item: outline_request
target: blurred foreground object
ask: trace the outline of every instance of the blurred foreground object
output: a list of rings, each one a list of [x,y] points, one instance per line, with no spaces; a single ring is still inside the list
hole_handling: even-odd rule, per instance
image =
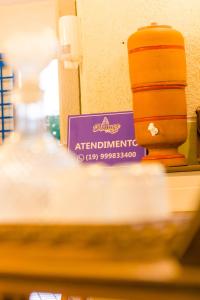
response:
[[[17,125],[17,130],[5,144],[0,152],[1,184],[0,188],[1,202],[0,222],[38,222],[92,224],[130,224],[140,222],[151,222],[169,218],[169,210],[163,168],[158,165],[134,165],[115,168],[109,168],[99,165],[88,167],[80,167],[77,162],[44,131],[44,120],[42,112],[42,92],[37,84],[40,71],[55,55],[57,50],[55,38],[51,31],[47,30],[41,32],[17,34],[7,42],[7,60],[19,71],[18,84],[14,90],[13,99],[16,103]]]
[[[165,176],[162,166],[155,164],[148,165],[144,164],[139,164],[125,165],[113,167],[108,167],[96,164],[97,165],[82,166],[82,170],[77,178],[79,187],[76,191],[76,196],[72,185],[68,186],[68,194],[74,195],[73,199],[68,198],[65,202],[60,198],[54,204],[55,206],[52,210],[54,214],[59,215],[59,220],[65,222],[72,224],[129,224],[160,221],[167,220],[170,216],[170,212],[166,187]],[[65,194],[65,188],[61,194]]]
[[[1,96],[0,103],[0,145],[6,137],[13,131],[14,127],[14,122],[13,105],[11,102],[11,96],[10,96],[13,85],[14,76],[12,71],[10,67],[4,62],[2,53],[0,56],[0,98]]]
[[[184,155],[179,153],[177,149],[187,139],[187,118],[185,92],[186,80],[186,67],[184,41],[183,37],[180,33],[169,26],[152,23],[150,26],[139,28],[138,31],[131,35],[128,41],[129,65],[132,93],[133,91],[133,107],[135,118],[135,125],[136,139],[139,145],[148,148],[148,155],[142,159],[146,161],[159,161],[168,166],[186,165],[186,160]]]
[[[42,92],[39,87],[38,82],[40,72],[51,59],[56,55],[57,47],[56,40],[52,32],[48,29],[40,32],[26,33],[19,33],[15,35],[8,40],[6,45],[7,61],[19,72],[18,79],[18,84],[15,88],[13,96],[13,100],[16,104],[16,132],[9,138],[1,149],[0,154],[0,166],[1,170],[0,177],[1,210],[0,219],[1,222],[32,222],[45,221],[52,203],[61,196],[59,192],[59,186],[66,183],[66,178],[67,172],[70,168],[69,184],[72,177],[73,169],[76,169],[76,162],[65,150],[60,147],[50,135],[44,131],[44,119],[42,111]]]

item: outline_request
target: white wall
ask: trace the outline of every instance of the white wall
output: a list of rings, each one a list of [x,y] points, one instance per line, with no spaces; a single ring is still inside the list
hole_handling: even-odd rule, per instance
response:
[[[132,103],[128,73],[128,68],[127,47],[126,42],[129,35],[137,30],[137,28],[148,24],[153,21],[162,24],[169,24],[181,31],[185,38],[187,54],[188,84],[187,92],[188,112],[189,116],[194,115],[194,110],[200,103],[200,0],[92,0],[77,0],[78,14],[81,18],[82,28],[83,52],[84,57],[81,75],[82,112],[86,113],[127,110],[132,109]]]

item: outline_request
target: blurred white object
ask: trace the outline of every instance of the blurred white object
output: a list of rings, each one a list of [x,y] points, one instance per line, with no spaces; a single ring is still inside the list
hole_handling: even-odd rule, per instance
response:
[[[55,56],[56,42],[52,34],[47,30],[37,34],[29,32],[18,34],[8,40],[7,45],[7,53],[8,61],[11,62],[16,69],[20,69],[22,74],[21,83],[13,97],[13,101],[17,102],[16,109],[16,114],[17,118],[16,122],[17,130],[6,142],[0,149],[0,196],[0,222],[46,222],[51,221],[57,217],[51,209],[52,205],[58,197],[63,197],[63,200],[68,197],[67,190],[67,184],[71,185],[75,183],[73,173],[78,177],[79,166],[70,154],[64,149],[60,147],[50,135],[44,131],[44,121],[42,109],[42,91],[40,91],[38,84],[39,74],[46,64]],[[65,195],[61,194],[62,186],[65,186]],[[29,46],[24,51],[24,43]]]
[[[54,33],[52,29],[47,28],[42,31],[38,32],[28,32],[16,33],[8,39],[5,43],[4,50],[6,54],[5,56],[8,63],[13,66],[14,70],[18,73],[17,80],[18,85],[15,90],[14,101],[23,103],[36,101],[42,97],[41,92],[39,88],[39,74],[50,61],[52,59],[56,57],[58,48],[57,45],[57,40]]]
[[[37,32],[28,32],[16,33],[12,35],[14,36],[9,37],[5,45],[6,54],[6,58],[13,67],[18,70],[22,73],[22,78],[31,78],[38,77],[38,73],[49,63],[51,59],[55,58],[58,49],[57,44],[57,40],[54,32],[51,28],[47,28]]]
[[[59,217],[60,222],[65,222],[75,224],[94,224],[101,223],[105,224],[108,220],[107,215],[107,200],[108,200],[106,195],[108,182],[106,174],[108,170],[104,170],[104,168],[100,165],[85,166],[81,165],[83,166],[81,170],[76,177],[77,179],[74,185],[68,185],[68,192],[70,196],[63,202],[64,198],[60,198],[54,203],[54,207],[52,209]],[[64,194],[65,189],[63,185],[64,191],[60,194]]]
[[[155,164],[135,164],[131,165],[112,167],[106,167],[99,165],[85,166],[79,174],[78,181],[79,188],[74,193],[74,186],[67,187],[69,194],[75,197],[68,197],[64,203],[62,197],[54,203],[55,207],[51,210],[55,212],[59,209],[60,222],[68,221],[70,223],[108,224],[129,224],[147,222],[161,221],[169,218],[170,212],[164,171],[162,166]]]
[[[59,22],[59,35],[61,47],[61,55],[60,53],[61,58],[64,62],[64,67],[70,69],[77,69],[81,61],[81,56],[80,29],[79,18],[76,16],[70,15],[68,16],[64,16],[60,17]]]
[[[40,74],[40,86],[41,88],[44,92],[43,98],[44,106],[44,112],[46,116],[59,116],[59,87],[58,66],[58,60],[54,58],[48,65]]]
[[[108,211],[108,217],[112,223],[114,221],[124,223],[145,222],[158,221],[163,219],[167,219],[170,215],[170,210],[168,197],[167,193],[165,173],[163,167],[157,164],[136,164],[128,166],[113,169],[111,173],[111,184],[108,190],[107,200],[109,204]]]

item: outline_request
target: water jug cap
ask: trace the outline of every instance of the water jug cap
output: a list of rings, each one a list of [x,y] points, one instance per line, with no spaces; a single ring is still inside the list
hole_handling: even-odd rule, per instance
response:
[[[141,30],[155,28],[171,28],[171,26],[167,25],[159,25],[159,24],[155,22],[151,22],[150,25],[138,28],[138,30]]]

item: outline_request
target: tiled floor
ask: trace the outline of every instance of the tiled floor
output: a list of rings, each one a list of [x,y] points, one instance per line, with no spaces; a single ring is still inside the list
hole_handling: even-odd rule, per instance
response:
[[[33,292],[30,296],[29,300],[61,300],[61,294],[44,293],[41,292]]]

